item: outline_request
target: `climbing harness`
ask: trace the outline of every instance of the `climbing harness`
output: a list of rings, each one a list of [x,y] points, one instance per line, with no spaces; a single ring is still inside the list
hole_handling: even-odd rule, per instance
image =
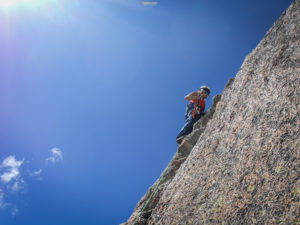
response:
[[[201,113],[201,111],[200,100],[197,100],[194,104],[194,109],[192,111],[192,118],[195,118],[196,115]]]
[[[205,100],[203,99],[205,98],[202,98],[198,100],[193,103],[194,104],[193,107],[192,114],[191,112],[192,118],[196,118],[194,117],[198,114],[201,114],[202,110],[203,112],[205,107],[205,102],[200,102]]]

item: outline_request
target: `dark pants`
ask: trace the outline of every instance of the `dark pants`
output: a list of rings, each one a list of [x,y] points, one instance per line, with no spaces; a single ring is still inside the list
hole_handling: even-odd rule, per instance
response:
[[[176,138],[177,140],[180,137],[185,136],[191,133],[193,129],[193,125],[200,119],[201,115],[202,114],[196,114],[194,118],[192,116],[192,111],[194,107],[194,104],[190,103],[189,103],[186,108],[185,121],[186,121],[185,124],[180,131]]]

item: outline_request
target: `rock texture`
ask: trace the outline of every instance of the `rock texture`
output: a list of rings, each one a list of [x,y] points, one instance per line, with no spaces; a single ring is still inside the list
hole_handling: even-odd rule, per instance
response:
[[[125,224],[148,225],[160,225],[235,224],[300,224],[300,130],[300,0],[296,0],[292,4],[267,33],[265,37],[251,54],[247,56],[235,79],[231,79],[221,95],[215,97],[213,106],[207,114],[195,124],[193,133],[185,138],[163,175],[148,191],[138,204],[132,215]],[[143,213],[139,215],[157,184],[158,188]]]

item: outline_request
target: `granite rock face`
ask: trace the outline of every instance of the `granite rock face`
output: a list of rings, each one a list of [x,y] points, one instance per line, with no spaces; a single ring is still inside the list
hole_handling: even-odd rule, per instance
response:
[[[186,137],[161,178],[152,186],[138,204],[132,215],[125,224],[148,225],[170,225],[227,224],[300,224],[300,100],[300,0],[296,0],[292,4],[267,33],[263,39],[252,53],[247,56],[235,79],[231,79],[226,86],[222,94],[215,97],[213,107],[195,124],[193,133]],[[157,190],[142,213],[140,213],[158,183]]]

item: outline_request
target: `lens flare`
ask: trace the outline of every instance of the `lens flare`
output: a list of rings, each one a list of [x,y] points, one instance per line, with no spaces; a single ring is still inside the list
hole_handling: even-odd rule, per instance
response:
[[[20,1],[18,0],[0,0],[0,7],[8,7],[16,4]]]
[[[35,2],[37,2],[37,0],[0,0],[0,8],[12,8],[10,7],[16,6],[22,4],[27,4]]]

